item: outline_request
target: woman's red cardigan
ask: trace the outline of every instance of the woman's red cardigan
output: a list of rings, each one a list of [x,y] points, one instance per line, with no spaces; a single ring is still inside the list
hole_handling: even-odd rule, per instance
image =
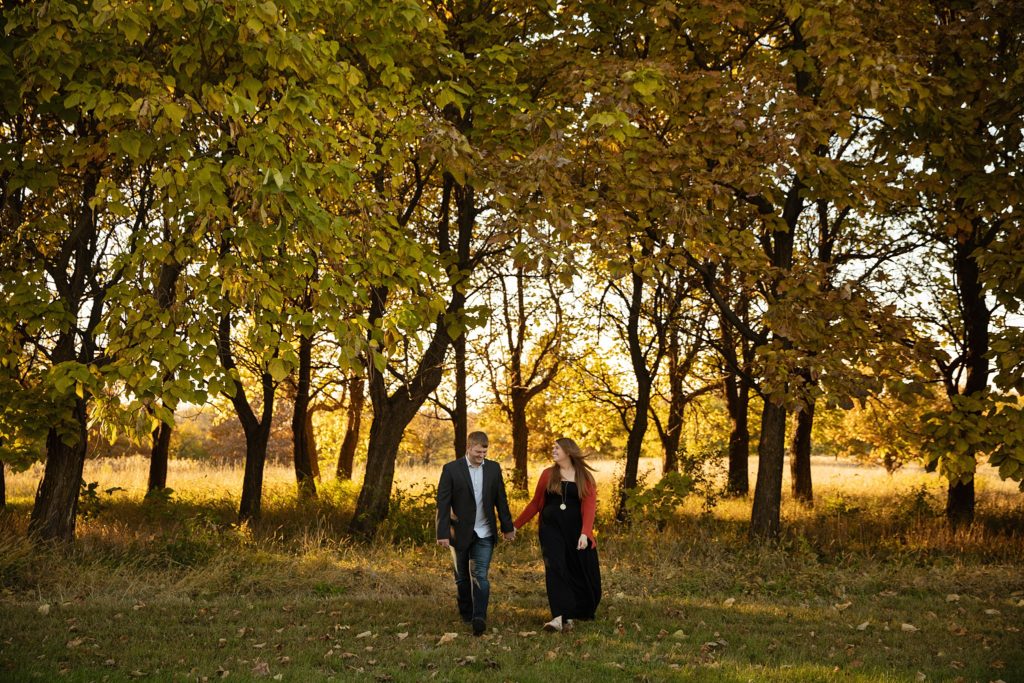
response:
[[[543,508],[546,489],[553,467],[543,470],[538,481],[533,498],[514,522],[515,529],[519,529],[527,523]],[[592,545],[596,547],[593,531],[596,509],[596,490],[591,490],[588,495],[581,499],[582,525],[582,533],[588,537]]]

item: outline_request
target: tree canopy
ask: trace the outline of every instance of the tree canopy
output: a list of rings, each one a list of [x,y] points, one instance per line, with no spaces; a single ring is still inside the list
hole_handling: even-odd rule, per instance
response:
[[[899,404],[900,424],[862,440],[884,450],[898,443],[949,480],[949,520],[969,524],[974,506],[972,477],[980,457],[1008,478],[1024,481],[1021,220],[1024,111],[1024,7],[1012,2],[753,2],[470,2],[293,0],[169,1],[17,4],[4,8],[0,86],[0,461],[15,469],[46,461],[29,532],[38,539],[72,539],[81,474],[90,437],[152,439],[158,466],[179,406],[229,402],[246,436],[246,467],[239,516],[258,520],[268,439],[281,384],[288,383],[299,491],[312,496],[317,468],[311,416],[318,396],[343,395],[361,411],[364,381],[372,415],[353,533],[372,534],[388,513],[395,464],[405,429],[424,405],[445,405],[461,449],[469,418],[467,399],[499,407],[512,429],[516,484],[526,487],[529,434],[572,433],[623,464],[619,517],[624,520],[641,453],[658,452],[673,470],[688,447],[685,411],[705,397],[732,430],[718,439],[730,457],[729,490],[745,494],[749,411],[758,423],[751,535],[777,536],[788,430],[797,497],[811,501],[809,459],[816,414]],[[469,391],[467,375],[488,389]],[[151,487],[165,486],[157,465]]]

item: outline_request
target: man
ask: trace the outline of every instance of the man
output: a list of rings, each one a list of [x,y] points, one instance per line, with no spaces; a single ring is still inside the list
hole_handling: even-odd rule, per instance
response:
[[[506,540],[511,541],[515,538],[515,529],[508,505],[500,464],[485,460],[488,447],[487,434],[478,431],[468,434],[466,456],[448,463],[443,467],[437,491],[437,511],[436,534],[438,544],[451,550],[453,559],[458,609],[463,621],[472,624],[473,636],[481,636],[486,630],[486,616],[490,591],[488,572],[497,533],[495,509],[500,520],[501,532]]]

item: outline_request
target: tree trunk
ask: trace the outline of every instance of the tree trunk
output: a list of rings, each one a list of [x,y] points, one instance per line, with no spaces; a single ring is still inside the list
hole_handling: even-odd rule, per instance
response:
[[[452,341],[455,354],[455,376],[456,380],[455,413],[453,418],[454,434],[454,451],[457,457],[463,455],[467,452],[468,425],[467,386],[466,355],[466,337],[464,332]]]
[[[362,414],[365,401],[364,378],[360,376],[356,376],[349,379],[349,401],[347,409],[347,419],[345,435],[339,453],[336,473],[337,479],[352,480],[355,453],[358,445],[360,435]]]
[[[750,448],[749,413],[750,388],[748,382],[731,370],[727,370],[725,380],[725,397],[731,426],[728,449],[728,472],[727,491],[730,496],[744,497],[749,494],[749,452]]]
[[[162,423],[152,432],[152,444],[147,491],[149,493],[167,488],[167,481],[169,454],[169,446],[172,433],[172,426]]]
[[[751,518],[750,536],[759,539],[773,539],[778,537],[781,528],[780,521],[782,478],[784,463],[786,422],[787,412],[784,406],[777,405],[766,399],[762,415],[760,439],[758,449],[758,469]]]
[[[433,335],[413,374],[389,397],[383,374],[376,371],[373,362],[367,362],[369,392],[374,411],[369,437],[366,472],[349,529],[352,535],[370,539],[388,514],[398,448],[405,430],[425,401],[441,382],[445,356],[452,340],[448,333],[446,318],[463,315],[465,304],[465,282],[460,279],[453,281],[446,313],[435,320]],[[456,265],[466,273],[470,267],[470,247],[477,213],[474,188],[456,184],[451,174],[445,173],[440,220],[437,233],[439,253],[443,256],[457,255]],[[388,292],[387,287],[378,287],[372,293],[368,318],[372,326],[385,315]],[[448,205],[453,193],[457,209],[457,242],[453,251],[449,232]]]
[[[53,280],[64,284],[57,287],[60,298],[59,305],[72,321],[71,330],[64,330],[57,339],[51,359],[53,365],[73,360],[85,365],[91,364],[96,356],[96,340],[94,334],[104,311],[106,289],[101,287],[88,295],[90,283],[95,283],[97,275],[95,243],[97,236],[97,213],[91,205],[102,174],[102,167],[96,162],[87,165],[82,181],[81,203],[73,228],[58,252],[56,260],[46,262],[46,269]],[[70,421],[59,426],[73,429],[73,433],[54,427],[49,430],[46,441],[46,463],[43,477],[38,487],[27,533],[36,542],[73,542],[75,532],[77,508],[87,447],[87,432],[88,394],[69,398]],[[75,319],[81,320],[86,304],[89,308],[86,325],[74,324]],[[78,121],[79,134],[91,134],[84,122]],[[76,340],[82,344],[76,352]]]
[[[786,406],[773,404],[765,395],[758,449],[758,470],[751,516],[750,537],[756,539],[776,539],[781,531],[780,516],[782,489],[782,478],[785,456],[785,438],[787,415]],[[802,192],[806,189],[798,175],[789,188],[783,210],[783,220],[787,229],[773,228],[771,243],[773,247],[770,255],[773,266],[785,271],[792,267],[795,229],[804,203]],[[781,304],[784,298],[777,281],[771,287],[773,297]],[[775,337],[783,349],[791,348],[791,343],[783,337]],[[797,43],[802,42],[801,37],[796,35]]]
[[[305,440],[308,461],[310,462],[311,470],[314,480],[321,480],[321,473],[319,463],[319,456],[313,423],[313,410],[307,408],[305,424],[305,431],[306,435]]]
[[[680,367],[680,347],[677,332],[672,330],[668,347],[670,395],[669,400],[669,409],[665,431],[662,441],[664,455],[663,474],[679,471],[679,454],[686,403],[686,397],[683,387],[684,373]]]
[[[629,307],[629,319],[627,325],[627,335],[632,366],[637,383],[637,393],[633,422],[630,428],[627,440],[624,469],[618,500],[616,504],[616,520],[620,522],[628,521],[628,499],[632,490],[637,487],[638,467],[644,438],[648,427],[652,379],[639,337],[639,318],[641,309],[643,289],[643,280],[635,272],[632,276],[632,292]]]
[[[0,509],[6,508],[6,496],[5,473],[5,463],[0,459]]]
[[[69,543],[74,540],[78,500],[80,491],[87,445],[87,404],[85,398],[75,398],[72,415],[75,428],[74,443],[70,445],[63,440],[57,428],[50,428],[46,442],[46,461],[44,475],[38,487],[28,529],[29,537],[38,542],[60,542]]]
[[[811,465],[811,438],[815,409],[815,403],[812,399],[808,399],[806,407],[802,407],[796,410],[794,417],[794,428],[792,436],[790,451],[791,487],[793,496],[796,500],[809,506],[813,505],[813,495]]]
[[[512,476],[512,484],[515,489],[526,492],[528,487],[528,460],[529,448],[528,444],[529,434],[526,412],[527,401],[526,390],[522,387],[512,387],[511,392],[511,401],[512,446],[514,466]]]
[[[169,454],[169,445],[172,432],[172,426],[161,423],[153,432],[148,485],[146,493],[166,489]],[[158,304],[162,310],[169,310],[176,300],[176,285],[183,269],[182,265],[175,260],[161,265],[154,294]],[[173,247],[172,235],[169,227],[165,225],[164,235],[165,243]],[[164,383],[173,380],[175,373],[169,372],[164,375]],[[175,253],[172,247],[171,254]]]
[[[239,511],[239,519],[244,522],[258,520],[261,514],[262,489],[267,448],[270,430],[268,419],[265,424],[260,424],[254,431],[246,430],[246,454],[242,493]]]
[[[293,459],[299,499],[316,498],[316,488],[311,457],[312,446],[308,429],[312,354],[312,337],[300,334],[299,345],[299,356],[298,379],[291,425],[293,440]]]
[[[973,523],[975,508],[974,479],[965,483],[949,483],[947,493],[946,517],[951,527],[955,529],[968,527]]]
[[[274,397],[276,386],[270,374],[265,370],[259,378],[262,391],[262,407],[261,416],[257,417],[250,404],[243,385],[237,378],[233,382],[234,391],[229,397],[246,436],[246,456],[239,516],[241,522],[253,521],[259,518],[261,511],[262,487],[267,447],[272,424]],[[229,372],[236,369],[232,351],[230,314],[224,311],[220,317],[217,332],[218,354],[222,367]],[[222,242],[221,251],[225,254],[229,243]]]
[[[627,522],[629,517],[627,504],[630,493],[637,485],[639,460],[642,449],[642,445],[648,424],[647,412],[650,404],[650,393],[649,388],[645,392],[642,388],[637,398],[635,418],[628,435],[624,471],[620,489],[620,495],[616,507],[616,520],[620,522]]]
[[[421,403],[409,409],[414,404],[407,402],[398,412],[389,406],[376,407],[371,421],[365,477],[357,500],[356,513],[349,526],[351,534],[364,538],[371,538],[380,524],[386,519],[389,512],[391,491],[393,486],[395,465],[398,451],[405,429],[411,421]]]
[[[957,245],[954,252],[954,268],[963,317],[964,333],[966,377],[963,390],[963,396],[980,396],[988,390],[989,361],[987,357],[989,349],[989,326],[991,314],[985,301],[985,294],[978,265],[974,255],[980,245],[978,237],[984,232],[984,226],[979,219],[975,220],[973,238]],[[947,520],[953,529],[973,524],[975,505],[973,478],[949,484],[946,510]],[[976,460],[977,454],[976,447],[971,444],[968,453],[970,458]]]

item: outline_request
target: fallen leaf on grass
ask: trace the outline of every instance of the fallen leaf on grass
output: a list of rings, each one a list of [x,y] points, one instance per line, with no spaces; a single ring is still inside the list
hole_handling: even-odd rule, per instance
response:
[[[996,616],[1001,614],[1000,610],[996,609],[987,609],[983,612],[987,615],[992,616]]]
[[[456,639],[458,634],[453,632],[443,634],[437,643],[438,646],[448,643]]]
[[[37,611],[40,615],[47,616],[50,612],[51,606],[48,604],[42,604],[38,607]]]
[[[66,646],[69,649],[73,649],[81,645],[84,640],[83,638],[77,638],[67,641]]]
[[[538,633],[535,631],[520,631],[517,636],[523,637],[527,637],[534,636]]]
[[[678,639],[684,639],[688,637],[686,633],[684,631],[680,629],[681,630],[676,630],[672,635],[673,638]]]
[[[372,635],[372,631],[365,631],[355,635],[356,639],[359,639],[368,637]]]
[[[859,624],[856,628],[857,630],[862,631],[866,630],[869,626],[870,625],[870,621],[866,621]]]
[[[724,599],[723,606],[726,607],[730,607],[734,605],[736,601],[736,599],[731,597],[725,600]]]
[[[953,593],[946,595],[946,601],[949,602],[957,602],[960,600],[960,596],[957,594]]]
[[[476,657],[471,655],[467,655],[457,659],[456,662],[459,666],[465,666],[468,664],[475,663]]]
[[[268,662],[257,661],[252,668],[251,672],[254,676],[261,677],[265,677],[270,675],[270,670]]]
[[[400,632],[402,633],[397,633],[396,635],[399,640],[403,640],[408,637],[409,633],[407,632]]]
[[[901,623],[901,630],[904,632],[911,633],[919,631],[919,628],[909,623]]]
[[[927,677],[923,672],[918,671],[917,673],[916,671],[916,681],[920,681],[918,682],[924,681],[928,678]]]
[[[851,607],[853,603],[850,601],[842,603],[838,603],[833,605],[834,609],[841,612]]]

